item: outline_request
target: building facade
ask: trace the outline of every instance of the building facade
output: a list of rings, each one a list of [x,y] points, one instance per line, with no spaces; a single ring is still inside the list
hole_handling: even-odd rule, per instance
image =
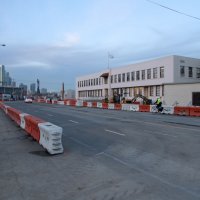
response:
[[[36,92],[36,85],[37,84],[34,83],[30,84],[30,90],[31,94],[35,94]]]
[[[186,83],[196,83],[200,82],[200,59],[186,57],[173,55],[148,61],[138,63],[116,68],[108,69],[97,73],[79,77],[77,77],[76,82],[76,99],[89,100],[102,100],[106,98],[112,99],[115,94],[117,94],[126,99],[133,99],[135,95],[140,94],[154,101],[158,97],[162,97],[165,101],[165,85],[169,84]]]

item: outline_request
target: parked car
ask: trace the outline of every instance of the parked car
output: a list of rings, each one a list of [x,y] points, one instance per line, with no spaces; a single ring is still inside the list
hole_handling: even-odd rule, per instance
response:
[[[32,98],[28,97],[26,98],[25,98],[24,102],[27,103],[32,103],[33,102]]]

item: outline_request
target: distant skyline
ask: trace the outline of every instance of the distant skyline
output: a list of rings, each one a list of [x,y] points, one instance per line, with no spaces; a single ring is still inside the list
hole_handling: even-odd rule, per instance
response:
[[[199,12],[200,4],[200,0],[158,0],[152,1],[157,3],[189,15],[197,17],[197,19],[186,16],[169,10],[145,0],[81,0],[75,0],[71,1],[67,0],[0,0],[0,44],[6,44],[6,47],[0,46],[0,65],[4,64],[7,70],[17,83],[22,83],[26,84],[30,87],[30,83],[36,83],[38,77],[40,81],[41,88],[46,88],[50,91],[60,91],[63,81],[66,89],[75,89],[75,77],[107,69],[108,61],[108,52],[115,57],[110,60],[110,67],[112,68],[145,60],[171,55],[179,55],[197,58],[200,58],[200,42],[199,38],[200,32],[200,16]]]

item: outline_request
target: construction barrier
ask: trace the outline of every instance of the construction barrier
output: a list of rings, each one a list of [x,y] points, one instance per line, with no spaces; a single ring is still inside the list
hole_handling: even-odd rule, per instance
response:
[[[87,107],[92,107],[92,102],[87,102]]]
[[[0,104],[0,108],[6,112],[8,116],[16,122],[23,129],[29,134],[37,141],[51,154],[56,154],[63,153],[62,139],[62,135],[63,129],[53,124],[48,122],[44,122],[43,120],[36,117],[30,115],[26,113],[22,113],[16,109],[5,105],[1,103]]]
[[[97,108],[97,102],[92,102],[92,106],[93,108]]]
[[[83,107],[87,107],[87,102],[83,102]]]
[[[199,118],[200,114],[200,107],[190,107],[190,111],[189,115],[192,116],[198,116]]]
[[[163,106],[163,110],[162,113],[165,114],[174,114],[174,106]]]
[[[190,114],[190,107],[176,106],[174,108],[174,114],[178,115],[182,115],[189,116]]]
[[[158,111],[156,107],[156,105],[150,105],[150,112],[157,113],[155,112],[159,112]]]
[[[130,107],[130,111],[138,112],[139,110],[139,104],[131,104]]]
[[[126,111],[130,111],[130,105],[132,104],[122,104],[122,110]]]
[[[122,105],[120,104],[114,104],[114,109],[117,110],[121,110],[122,109]]]
[[[10,107],[7,108],[7,113],[9,117],[13,120],[19,125],[21,125],[21,120],[20,116],[21,112],[14,108]]]
[[[64,101],[58,101],[57,104],[62,105],[64,105]]]
[[[52,104],[52,101],[50,100],[46,100],[47,105],[48,104]]]
[[[52,104],[57,104],[58,101],[56,100],[52,100]]]
[[[104,109],[108,109],[108,103],[103,102],[102,105],[103,110]]]
[[[45,123],[39,123],[38,125],[40,132],[40,138],[39,143],[51,154],[56,154],[63,153],[62,138],[62,134],[63,130],[62,128],[57,126],[53,124],[48,122],[43,122]]]
[[[30,115],[26,115],[25,117],[24,115],[25,123],[25,128],[26,132],[28,132],[35,140],[39,142],[40,138],[40,131],[38,125],[40,123],[44,122],[44,120],[38,118]]]
[[[139,111],[142,112],[150,112],[150,105],[139,105]]]
[[[114,103],[108,103],[108,109],[115,109],[115,107]]]
[[[21,121],[20,126],[22,129],[25,129],[26,124],[25,117],[26,116],[30,114],[25,113],[21,113],[20,116]]]
[[[83,105],[83,101],[81,100],[77,100],[76,103],[77,108],[78,107],[82,107]]]
[[[102,108],[102,103],[101,102],[97,102],[97,108]]]

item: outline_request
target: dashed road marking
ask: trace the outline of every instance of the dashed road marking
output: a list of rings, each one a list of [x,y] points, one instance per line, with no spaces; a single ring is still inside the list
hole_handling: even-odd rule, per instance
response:
[[[121,136],[125,136],[125,134],[116,132],[111,130],[105,129],[106,132],[108,132],[116,134]]]
[[[69,120],[70,122],[78,124],[79,122],[71,120]]]

